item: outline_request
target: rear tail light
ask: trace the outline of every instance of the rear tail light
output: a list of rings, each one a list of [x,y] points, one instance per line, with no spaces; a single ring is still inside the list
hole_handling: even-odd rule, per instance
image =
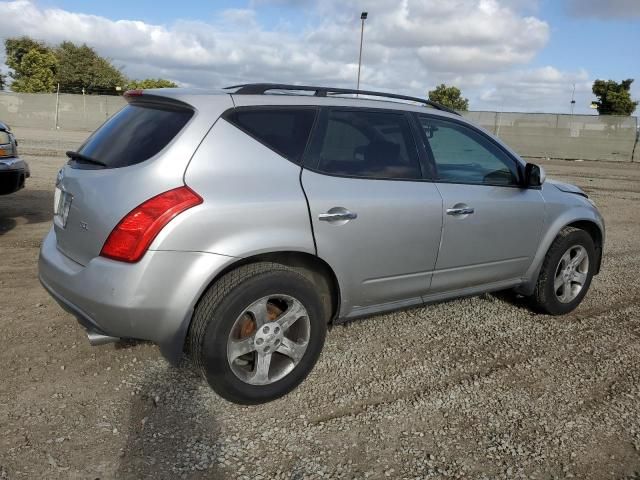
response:
[[[184,186],[160,194],[146,201],[134,209],[122,219],[109,235],[101,251],[101,256],[121,261],[133,263],[139,261],[145,253],[151,243],[165,225],[175,217],[186,210],[203,202],[202,198],[188,187]]]

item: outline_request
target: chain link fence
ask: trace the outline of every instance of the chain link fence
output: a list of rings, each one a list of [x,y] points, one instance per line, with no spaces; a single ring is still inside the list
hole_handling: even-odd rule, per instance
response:
[[[498,136],[524,157],[616,161],[640,161],[640,152],[636,145],[638,141],[638,117],[523,113],[473,111],[463,114],[470,120]],[[83,132],[93,131],[127,102],[120,96],[85,95],[75,94],[19,94],[0,91],[0,119],[15,128],[27,144],[37,145],[41,138],[57,136],[57,131],[73,132],[72,137],[87,137]]]

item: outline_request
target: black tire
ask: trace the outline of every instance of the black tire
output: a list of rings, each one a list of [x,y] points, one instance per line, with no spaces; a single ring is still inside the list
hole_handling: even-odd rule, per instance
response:
[[[275,263],[262,262],[242,266],[224,275],[207,290],[196,307],[188,338],[189,355],[214,391],[224,398],[232,402],[245,405],[265,403],[285,395],[298,386],[312,370],[324,345],[327,327],[327,316],[316,287],[302,271]],[[295,298],[306,308],[310,324],[308,345],[304,354],[292,371],[278,381],[264,385],[252,385],[240,379],[232,370],[227,357],[227,343],[233,325],[243,311],[255,301],[266,296],[284,294]]]
[[[534,308],[544,313],[552,315],[561,315],[572,311],[578,306],[586,294],[591,283],[596,265],[596,254],[593,239],[586,231],[572,227],[566,227],[559,233],[546,254],[537,282],[535,290],[531,298]],[[561,302],[557,296],[554,286],[554,281],[561,258],[573,246],[582,246],[586,250],[589,262],[585,280],[580,291],[574,299],[565,303]]]

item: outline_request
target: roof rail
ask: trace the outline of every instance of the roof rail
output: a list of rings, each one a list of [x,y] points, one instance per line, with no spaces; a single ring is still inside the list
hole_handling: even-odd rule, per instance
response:
[[[275,90],[306,91],[314,91],[314,96],[321,97],[325,97],[329,94],[355,94],[389,98],[416,102],[428,105],[435,109],[458,115],[461,115],[453,109],[427,99],[389,93],[352,89],[298,85],[267,83],[256,83],[252,84],[244,84],[227,87],[224,89],[237,89],[233,94],[247,94],[260,95],[264,94],[268,91]]]

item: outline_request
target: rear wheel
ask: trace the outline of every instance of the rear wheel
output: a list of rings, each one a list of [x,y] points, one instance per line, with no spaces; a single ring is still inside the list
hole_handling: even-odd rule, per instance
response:
[[[567,313],[575,309],[580,303],[588,291],[593,275],[596,257],[594,243],[590,235],[583,230],[571,227],[566,227],[559,234],[548,251],[541,269],[534,294],[532,298],[535,307],[548,314],[559,315]]]
[[[242,266],[222,277],[207,291],[196,308],[189,336],[190,355],[210,385],[219,395],[235,403],[246,404],[264,403],[286,394],[296,387],[310,372],[318,359],[326,334],[326,316],[315,287],[308,278],[298,271],[283,265],[265,262]]]

